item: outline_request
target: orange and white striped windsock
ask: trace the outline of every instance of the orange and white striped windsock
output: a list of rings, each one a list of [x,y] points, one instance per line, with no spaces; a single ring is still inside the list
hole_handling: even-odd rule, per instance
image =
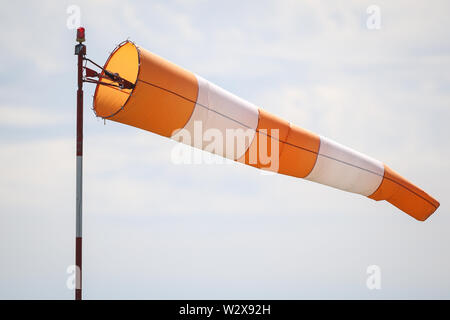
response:
[[[267,112],[200,77],[130,42],[126,41],[117,47],[110,56],[103,69],[116,74],[134,84],[133,89],[122,89],[110,86],[98,85],[94,96],[94,110],[97,116],[137,127],[255,167],[309,180],[350,192],[357,193],[378,201],[384,199],[418,220],[426,220],[439,206],[439,202],[381,162],[342,145],[332,140],[315,134]],[[103,77],[102,82],[112,82],[107,77]],[[220,136],[222,141],[211,141]]]

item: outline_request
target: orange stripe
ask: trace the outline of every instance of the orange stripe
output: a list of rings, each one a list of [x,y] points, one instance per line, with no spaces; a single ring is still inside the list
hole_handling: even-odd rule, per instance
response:
[[[384,165],[384,177],[379,187],[369,198],[379,201],[382,200],[386,200],[401,210],[418,220],[423,221],[427,219],[439,206],[439,202],[422,190],[401,176],[386,165]]]
[[[258,124],[255,136],[250,146],[247,150],[244,156],[237,160],[251,166],[272,171],[278,172],[280,155],[284,144],[278,142],[280,140],[285,141],[289,130],[289,122],[286,121],[259,108]],[[270,154],[273,147],[275,152],[278,149],[278,153],[274,155]],[[278,143],[278,148],[274,145],[274,143]]]
[[[138,79],[129,99],[125,103],[123,97],[116,101],[124,103],[122,112],[120,103],[110,101],[106,103],[95,103],[97,115],[106,117],[105,110],[109,112],[117,110],[115,114],[107,119],[130,125],[168,137],[176,130],[184,127],[193,112],[198,93],[198,86],[197,79],[194,74],[144,49],[139,48],[139,64]],[[106,67],[108,71],[117,72],[121,75],[126,74],[128,69],[135,68],[133,59],[127,59],[121,56],[121,48],[112,54]],[[168,90],[162,90],[156,87],[148,85],[141,81],[148,82]],[[97,91],[108,90],[108,96],[112,91],[109,87],[102,87]],[[168,91],[176,92],[175,95]],[[136,79],[130,79],[133,83]]]
[[[310,173],[315,164],[320,144],[320,137],[317,135],[299,127],[291,124],[287,121],[280,118],[262,109],[259,109],[259,119],[255,137],[252,142],[246,153],[242,158],[238,160],[247,164],[261,169],[265,169],[296,177],[305,177]],[[274,148],[274,152],[278,151],[278,155],[272,155],[271,151],[274,143],[278,143],[278,148]],[[273,131],[278,129],[278,132]]]
[[[312,170],[316,162],[318,151],[319,153],[320,140],[320,136],[292,124],[291,125],[289,133],[282,149],[283,151],[280,158],[280,166],[279,173],[302,178],[307,176]]]

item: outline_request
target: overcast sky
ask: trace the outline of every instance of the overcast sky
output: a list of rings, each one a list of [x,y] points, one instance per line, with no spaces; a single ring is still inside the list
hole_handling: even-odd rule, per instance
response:
[[[385,202],[379,202],[300,179],[278,175],[262,175],[259,170],[236,163],[219,165],[176,165],[171,162],[171,151],[176,142],[129,126],[97,119],[91,110],[93,87],[88,85],[85,92],[85,116],[83,256],[84,298],[192,299],[413,298],[450,298],[450,213],[448,208],[450,171],[450,30],[448,1],[150,1],[87,1],[11,1],[3,3],[0,13],[0,261],[0,298],[73,299],[73,292],[66,287],[67,268],[74,263],[75,225],[75,130],[76,84],[75,30],[67,28],[68,6],[75,5],[81,9],[81,24],[86,27],[88,56],[102,65],[116,45],[128,37],[141,46],[298,125],[381,160],[440,201],[441,207],[425,222],[419,222]],[[366,285],[368,267],[377,264],[381,271],[381,290],[369,290]],[[380,8],[380,29],[367,28],[369,5]]]

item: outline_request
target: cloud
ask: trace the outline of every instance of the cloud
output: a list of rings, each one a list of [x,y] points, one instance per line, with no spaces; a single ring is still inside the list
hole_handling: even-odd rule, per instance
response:
[[[0,106],[0,126],[4,126],[20,128],[27,127],[36,127],[59,124],[66,122],[67,124],[67,117],[66,119],[59,114],[51,113],[44,109],[44,110],[34,107],[6,106]]]

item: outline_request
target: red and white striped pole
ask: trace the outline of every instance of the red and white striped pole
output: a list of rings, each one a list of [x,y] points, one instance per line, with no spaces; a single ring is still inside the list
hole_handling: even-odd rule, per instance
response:
[[[75,248],[76,252],[75,256],[76,272],[75,300],[82,300],[82,165],[83,143],[83,59],[86,53],[86,46],[81,43],[85,41],[85,29],[81,27],[77,29],[77,41],[79,42],[75,47],[75,53],[78,57],[78,79],[77,102],[77,115],[76,160],[76,237]]]

